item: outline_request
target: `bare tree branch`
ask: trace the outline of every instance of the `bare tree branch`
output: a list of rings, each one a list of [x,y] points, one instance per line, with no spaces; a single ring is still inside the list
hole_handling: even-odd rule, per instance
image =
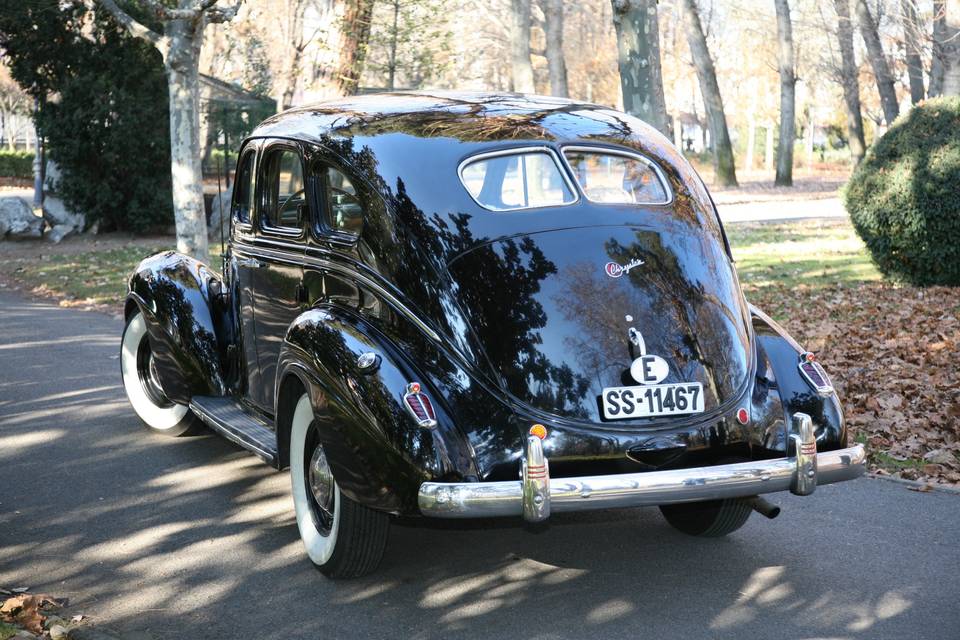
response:
[[[159,34],[152,30],[133,18],[128,14],[118,7],[114,0],[99,0],[100,4],[111,14],[118,23],[126,29],[132,35],[147,41],[151,43],[159,49],[165,48],[165,39]]]
[[[226,7],[222,7],[214,6],[216,1],[205,0],[204,5],[209,5],[209,8],[205,9],[205,14],[209,23],[222,23],[231,21],[236,15],[245,0],[237,0],[232,6]]]

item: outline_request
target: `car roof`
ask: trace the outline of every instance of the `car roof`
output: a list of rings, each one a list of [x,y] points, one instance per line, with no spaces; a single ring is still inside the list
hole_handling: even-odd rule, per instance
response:
[[[262,123],[250,136],[255,137],[271,136],[312,138],[325,135],[373,135],[401,130],[419,137],[451,137],[466,141],[490,141],[520,139],[556,139],[564,134],[550,126],[550,115],[567,114],[567,125],[575,125],[578,120],[588,120],[603,112],[616,113],[609,107],[555,97],[509,93],[443,91],[395,92],[359,95],[297,107],[273,116]],[[645,126],[638,119],[632,126]]]
[[[332,152],[374,187],[400,216],[413,221],[425,234],[437,236],[456,228],[481,242],[492,237],[554,228],[572,215],[559,210],[537,216],[506,216],[487,211],[474,202],[460,182],[457,168],[471,156],[499,149],[545,146],[558,150],[562,145],[586,145],[617,148],[641,154],[658,164],[676,197],[671,207],[679,217],[696,218],[719,237],[719,229],[707,191],[691,166],[664,135],[638,118],[606,106],[553,97],[510,93],[428,91],[366,94],[297,107],[268,118],[251,133],[250,138],[286,138],[318,145]]]

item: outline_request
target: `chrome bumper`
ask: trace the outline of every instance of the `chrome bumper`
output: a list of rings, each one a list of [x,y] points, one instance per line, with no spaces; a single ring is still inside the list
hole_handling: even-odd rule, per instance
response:
[[[854,479],[864,473],[866,457],[864,447],[859,445],[839,450],[817,453],[812,424],[806,415],[794,415],[796,457],[685,469],[611,475],[551,479],[539,439],[531,435],[521,472],[522,480],[467,483],[422,483],[419,492],[419,506],[423,515],[446,518],[473,518],[503,516],[523,516],[525,520],[533,522],[545,520],[551,513],[668,504],[750,496],[788,490],[799,495],[811,494],[816,486]]]

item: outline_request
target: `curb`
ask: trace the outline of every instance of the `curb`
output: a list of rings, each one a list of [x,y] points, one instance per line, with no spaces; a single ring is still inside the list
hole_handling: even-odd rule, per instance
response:
[[[906,486],[906,487],[925,491],[936,491],[956,495],[960,495],[960,487],[948,485],[936,484],[884,475],[877,474],[872,472],[865,475],[872,479],[886,481]]]

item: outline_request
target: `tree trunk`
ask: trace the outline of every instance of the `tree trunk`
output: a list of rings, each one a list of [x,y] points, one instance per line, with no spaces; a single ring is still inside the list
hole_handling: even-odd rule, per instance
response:
[[[693,58],[708,117],[714,151],[713,155],[716,180],[722,186],[737,186],[732,147],[727,126],[721,97],[714,67],[701,24],[695,0],[682,0],[681,4],[684,17],[687,39]]]
[[[795,97],[796,83],[791,18],[788,0],[774,0],[777,17],[778,49],[778,60],[780,80],[780,125],[776,167],[775,186],[792,186],[792,176],[795,128]]]
[[[771,171],[773,168],[774,144],[774,134],[773,136],[774,127],[773,123],[766,124],[765,140],[765,144],[764,167],[766,171]]]
[[[843,90],[850,150],[853,160],[857,165],[863,159],[866,149],[859,91],[859,84],[857,66],[855,59],[853,31],[850,14],[850,0],[834,0],[834,4],[838,17],[838,28],[837,32],[838,42],[841,58],[841,83]]]
[[[925,93],[923,77],[923,65],[921,57],[920,34],[921,26],[919,22],[916,0],[901,0],[901,20],[904,34],[905,56],[912,104],[917,104],[925,98]]]
[[[563,46],[564,11],[563,0],[544,0],[543,7],[545,15],[545,43],[551,94],[555,96],[565,97],[569,96],[566,64],[564,59]]]
[[[944,0],[933,0],[932,51],[928,90],[928,97],[935,97],[941,95],[944,77],[943,45],[945,26],[945,7]]]
[[[194,257],[204,263],[209,263],[206,221],[202,188],[199,106],[199,58],[203,20],[170,20],[165,25],[165,33],[169,40],[169,47],[164,57],[169,93],[172,189],[177,239],[177,251]]]
[[[624,106],[624,110],[650,124],[669,137],[670,133],[670,122],[666,112],[661,69],[657,5],[657,0],[612,0],[613,17],[618,46],[618,61]]]
[[[342,94],[347,95],[355,95],[359,88],[359,79],[362,73],[365,55],[370,34],[372,13],[375,0],[348,0],[341,22],[341,28],[339,46],[340,53],[336,73],[336,82]]]
[[[390,32],[389,50],[388,57],[388,72],[387,89],[391,91],[395,89],[398,33],[398,29],[400,8],[400,0],[392,0],[393,15],[392,22],[392,28]]]
[[[960,0],[946,0],[944,10],[943,38],[941,42],[944,66],[943,95],[952,96],[960,95]]]
[[[513,91],[521,93],[534,93],[535,89],[533,69],[530,57],[531,13],[531,0],[511,0],[511,29],[510,40],[512,85]]]
[[[872,16],[865,0],[856,0],[857,17],[861,34],[867,49],[869,59],[876,79],[885,121],[889,127],[899,114],[899,106],[896,94],[894,79],[887,61],[877,29],[877,25]]]

